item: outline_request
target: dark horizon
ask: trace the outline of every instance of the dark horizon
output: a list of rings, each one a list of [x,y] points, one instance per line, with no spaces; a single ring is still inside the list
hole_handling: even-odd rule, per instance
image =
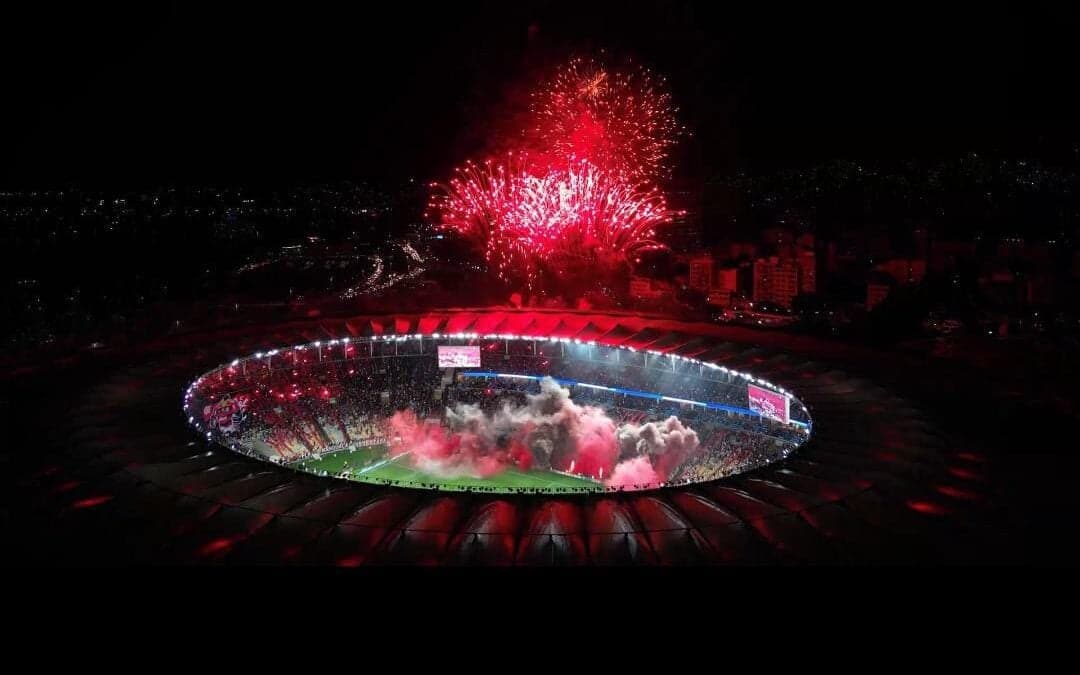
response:
[[[165,8],[38,8],[6,22],[5,58],[20,65],[6,90],[3,188],[77,185],[126,188],[173,183],[275,184],[305,181],[433,179],[484,148],[486,131],[518,81],[564,55],[604,49],[642,61],[669,78],[682,120],[694,135],[681,150],[682,172],[705,176],[843,158],[947,157],[971,151],[1037,157],[1053,163],[1074,164],[1080,156],[1080,114],[1070,83],[1069,38],[1076,16],[1070,7],[1023,9],[998,4],[951,10],[906,6],[903,14],[870,13],[866,9],[799,10],[730,8],[695,2],[578,5],[551,1],[508,7],[486,2],[457,7],[364,8],[178,4]]]

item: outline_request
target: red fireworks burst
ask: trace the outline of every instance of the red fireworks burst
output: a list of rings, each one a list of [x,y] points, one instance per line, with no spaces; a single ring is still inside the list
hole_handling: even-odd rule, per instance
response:
[[[575,161],[564,168],[552,168],[539,175],[533,173],[532,164],[527,156],[510,154],[505,162],[467,163],[450,182],[435,193],[430,206],[439,213],[443,226],[481,243],[488,262],[502,278],[523,277],[531,285],[535,279],[538,266],[543,263],[568,263],[574,260],[590,260],[609,266],[626,260],[628,255],[642,247],[655,245],[655,227],[671,216],[664,199],[657,189],[641,190],[614,174],[601,170],[586,160]]]
[[[551,80],[532,94],[531,109],[533,126],[525,132],[527,142],[536,159],[554,163],[586,159],[603,170],[617,173],[634,182],[652,181],[667,176],[669,154],[682,132],[663,81],[641,66],[627,71],[608,68],[594,59],[575,58],[558,70]]]
[[[528,153],[509,153],[504,160],[465,164],[447,184],[436,185],[430,205],[441,226],[475,241],[482,249],[489,265],[502,279],[523,279],[531,288],[541,267],[584,263],[610,269],[628,261],[642,247],[657,246],[655,227],[672,217],[660,192],[649,184],[666,176],[668,156],[681,131],[663,84],[642,67],[628,72],[609,69],[592,60],[574,58],[533,94],[529,120],[522,133]]]

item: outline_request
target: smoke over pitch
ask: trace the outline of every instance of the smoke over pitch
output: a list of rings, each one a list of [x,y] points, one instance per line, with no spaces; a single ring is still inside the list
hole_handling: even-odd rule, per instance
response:
[[[571,400],[569,392],[549,377],[540,381],[541,393],[527,396],[524,405],[505,404],[493,413],[486,413],[478,405],[460,404],[446,410],[445,424],[427,420],[420,420],[410,411],[397,412],[390,420],[391,454],[406,453],[416,468],[447,478],[464,476],[485,477],[513,468],[524,470],[534,467],[568,472],[572,465],[575,473],[592,477],[603,477],[605,484],[615,487],[664,481],[700,446],[697,434],[674,416],[657,423],[618,425],[599,407],[578,404]]]

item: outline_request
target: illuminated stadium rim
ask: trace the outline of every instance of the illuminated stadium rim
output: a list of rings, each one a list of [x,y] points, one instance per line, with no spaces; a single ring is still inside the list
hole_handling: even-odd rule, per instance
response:
[[[536,381],[548,378],[563,386],[577,386],[596,390],[605,391],[627,396],[659,401],[666,401],[687,404],[713,410],[718,410],[755,417],[767,417],[752,409],[711,402],[699,401],[669,396],[658,393],[592,384],[569,379],[546,376],[490,372],[492,371],[467,371],[460,374],[465,377],[522,379]],[[789,423],[804,429],[810,429],[810,424],[791,419]]]
[[[623,350],[635,353],[640,352],[696,364],[743,379],[750,383],[770,389],[774,392],[794,399],[807,414],[808,422],[804,423],[793,420],[789,422],[805,428],[812,428],[812,420],[806,407],[791,391],[760,378],[711,362],[650,349],[637,349],[631,346],[610,344],[593,340],[582,340],[578,338],[506,334],[482,334],[471,332],[452,333],[418,333],[402,335],[385,335],[362,338],[345,337],[340,339],[318,340],[305,344],[273,349],[244,357],[236,358],[227,364],[220,365],[204,373],[190,383],[185,392],[184,410],[188,413],[193,390],[208,376],[224,368],[238,366],[243,361],[272,357],[293,350],[302,350],[313,347],[317,349],[323,345],[332,346],[357,342],[404,342],[409,340],[470,339],[544,341],[548,342],[594,346]],[[699,404],[715,406],[719,409],[761,417],[756,411],[717,404]],[[189,422],[202,432],[201,425],[189,415]],[[659,395],[637,392],[653,398]],[[664,397],[668,400],[684,401],[680,399]],[[635,390],[623,390],[618,393],[627,393]],[[582,385],[591,387],[600,388],[596,385]]]
[[[658,356],[695,364],[743,379],[748,383],[763,387],[798,402],[808,421],[804,423],[789,419],[788,423],[800,428],[809,436],[813,422],[805,405],[788,390],[746,373],[707,361],[651,349],[638,349],[633,346],[610,344],[601,341],[549,336],[481,333],[472,332],[438,333],[433,332],[396,335],[375,335],[367,337],[348,337],[319,340],[290,347],[275,348],[245,357],[239,357],[205,372],[189,384],[185,391],[183,409],[189,424],[205,436],[208,441],[214,441],[214,433],[203,426],[200,418],[191,412],[191,401],[195,389],[208,377],[224,368],[232,368],[251,360],[267,359],[268,365],[272,357],[291,351],[302,351],[313,347],[319,350],[321,363],[321,347],[325,345],[329,347],[354,343],[401,342],[426,339],[439,340],[472,339],[495,340],[518,340],[596,346]],[[579,386],[602,388],[626,395],[688,403],[755,417],[766,417],[755,411],[714,403],[698,402],[628,389],[607,388],[575,382]],[[263,461],[311,475],[318,475],[275,462],[221,438],[216,443],[227,449]],[[555,488],[560,493],[585,492],[589,493],[617,491],[622,489],[567,488]],[[651,489],[660,489],[682,483],[662,483]],[[356,481],[342,476],[333,476],[339,478]]]

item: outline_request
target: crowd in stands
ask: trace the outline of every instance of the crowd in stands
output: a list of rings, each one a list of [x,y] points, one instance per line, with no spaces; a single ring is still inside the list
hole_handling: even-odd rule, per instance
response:
[[[719,428],[702,441],[702,450],[694,461],[683,465],[678,473],[672,477],[673,482],[685,482],[690,483],[716,479],[759,467],[781,458],[796,447],[794,443],[779,440],[773,437],[760,435],[732,429]]]
[[[475,402],[539,391],[538,381],[480,377],[462,377],[460,372],[438,369],[434,345],[415,342],[404,354],[379,356],[373,350],[347,358],[277,357],[276,364],[250,358],[242,367],[223,367],[204,378],[197,389],[193,415],[226,396],[245,398],[246,406],[236,425],[216,430],[230,446],[238,446],[284,464],[356,447],[385,445],[387,418],[398,410],[411,409],[420,417],[440,417],[448,403]],[[563,354],[561,344],[517,342],[492,342],[482,350],[482,371],[544,375],[611,387],[661,393],[674,397],[746,407],[745,381],[692,363],[676,362],[652,355],[649,365],[641,353],[621,352],[617,363],[612,349],[574,345]],[[675,415],[697,431],[702,441],[702,450],[671,479],[675,481],[709,480],[764,464],[783,455],[806,438],[802,431],[767,419],[582,387],[571,387],[572,398],[579,403],[603,406],[618,423],[639,423]]]

